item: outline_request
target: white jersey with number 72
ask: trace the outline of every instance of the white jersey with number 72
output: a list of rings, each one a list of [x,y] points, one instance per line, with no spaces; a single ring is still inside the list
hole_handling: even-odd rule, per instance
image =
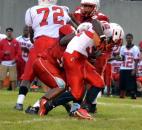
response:
[[[59,28],[64,25],[71,20],[67,12],[64,8],[64,7],[56,5],[45,6],[41,6],[37,5],[39,6],[34,6],[30,8],[26,11],[25,20],[25,22],[27,26],[31,26],[34,31],[34,38],[41,36],[46,36],[54,38],[58,38],[59,36]]]

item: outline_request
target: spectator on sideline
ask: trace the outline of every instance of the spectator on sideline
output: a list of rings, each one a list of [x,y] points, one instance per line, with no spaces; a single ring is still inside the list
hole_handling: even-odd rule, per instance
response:
[[[17,42],[13,35],[13,28],[9,27],[10,28],[6,28],[6,32],[7,38],[4,39],[0,41],[0,69],[1,73],[0,74],[0,86],[4,85],[3,84],[4,79],[9,75],[11,88],[14,90],[16,87],[16,82],[17,78],[16,73],[16,61],[21,54],[21,51],[18,41]]]
[[[123,63],[121,64],[120,71],[120,82],[119,86],[120,90],[120,98],[124,98],[126,94],[126,91],[129,91],[131,95],[132,100],[133,99],[136,99],[136,74],[137,66],[139,59],[140,52],[138,47],[135,44],[134,46],[133,39],[133,35],[130,33],[129,32],[126,36],[126,45],[123,45],[120,50],[120,56],[122,57]]]
[[[21,57],[18,58],[17,63],[17,79],[19,82],[19,84],[21,79],[20,78],[22,75],[23,74],[26,62],[27,62],[30,49],[34,46],[33,45],[30,40],[29,33],[29,29],[26,25],[23,29],[23,34],[16,38],[17,42],[18,41],[22,51],[22,53]]]

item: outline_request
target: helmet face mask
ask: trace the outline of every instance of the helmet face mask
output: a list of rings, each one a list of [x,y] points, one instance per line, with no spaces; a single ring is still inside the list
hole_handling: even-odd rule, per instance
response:
[[[84,16],[88,17],[89,16],[95,12],[97,12],[99,10],[100,6],[100,1],[98,0],[81,0],[81,11]]]
[[[57,0],[38,0],[38,5],[44,6],[45,5],[53,5],[57,3]]]
[[[111,42],[109,39],[109,43],[110,42],[114,45],[121,45],[123,41],[124,36],[124,32],[122,27],[119,25],[115,23],[106,23],[104,24],[103,22],[104,26],[103,24],[104,28],[104,33],[107,37],[111,39]]]
[[[82,15],[86,16],[84,17],[89,17],[92,13],[96,7],[94,6],[96,5],[92,5],[82,4],[81,7],[81,11]]]

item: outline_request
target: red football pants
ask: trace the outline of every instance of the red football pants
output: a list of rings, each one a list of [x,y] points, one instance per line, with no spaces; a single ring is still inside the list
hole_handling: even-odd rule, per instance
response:
[[[86,57],[85,57],[77,52],[70,54],[66,52],[64,54],[64,66],[66,74],[67,82],[71,89],[71,92],[74,97],[78,100],[82,99],[82,97],[84,93],[85,89],[84,84],[85,81],[91,85],[95,87],[102,88],[104,87],[104,83],[102,78],[101,77],[96,71],[95,67],[94,67],[87,61]]]
[[[33,72],[33,68],[32,70],[33,64],[34,62],[37,57],[38,54],[43,52],[44,50],[49,48],[51,46],[57,43],[58,41],[58,39],[52,38],[45,36],[41,36],[37,38],[34,43],[34,48],[31,49],[29,55],[29,57],[24,70],[24,74],[23,74],[21,79],[24,80],[28,80],[32,81],[35,77],[35,74]]]
[[[56,65],[54,65],[47,60],[41,59],[43,58],[40,58],[36,59],[33,65],[33,69],[34,73],[36,76],[37,77],[45,84],[51,88],[61,87],[56,80],[55,77],[56,77],[60,78],[65,84],[65,81],[63,75],[63,74],[60,70]]]

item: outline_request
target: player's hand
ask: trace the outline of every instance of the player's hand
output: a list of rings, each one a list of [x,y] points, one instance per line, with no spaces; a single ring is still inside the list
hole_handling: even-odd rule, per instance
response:
[[[10,55],[11,54],[10,51],[6,51],[5,50],[4,55]]]

